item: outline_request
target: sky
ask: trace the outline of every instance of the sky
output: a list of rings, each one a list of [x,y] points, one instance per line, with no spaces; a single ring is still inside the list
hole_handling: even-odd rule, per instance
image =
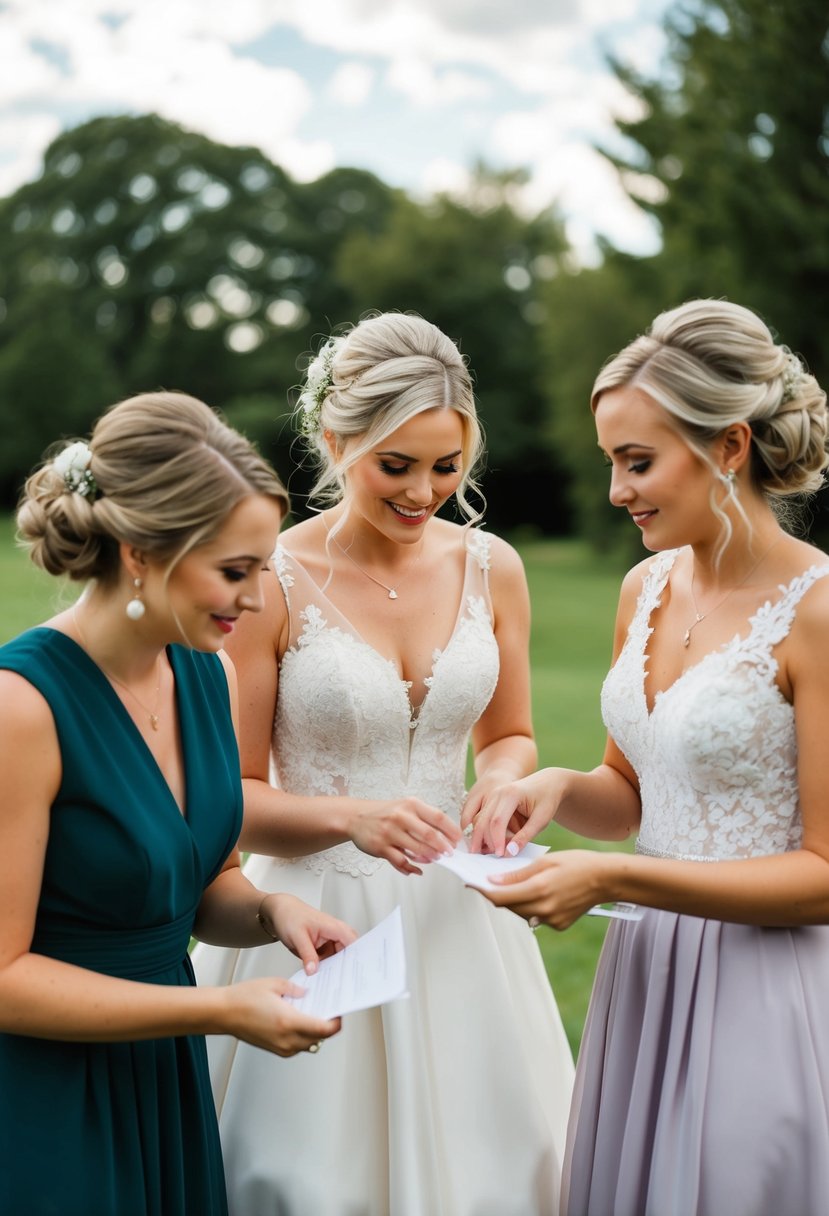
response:
[[[100,115],[156,113],[221,143],[255,145],[298,180],[312,180],[336,165],[363,168],[423,199],[437,191],[461,192],[476,160],[500,169],[524,168],[529,176],[518,203],[530,214],[555,203],[564,217],[568,238],[581,263],[595,261],[597,234],[632,253],[646,254],[658,248],[658,236],[649,219],[629,201],[614,170],[593,146],[621,147],[612,119],[637,117],[637,101],[624,91],[604,61],[608,51],[648,75],[657,75],[665,43],[661,24],[670,0],[139,0],[0,0],[0,198],[40,175],[45,148],[63,130]]]

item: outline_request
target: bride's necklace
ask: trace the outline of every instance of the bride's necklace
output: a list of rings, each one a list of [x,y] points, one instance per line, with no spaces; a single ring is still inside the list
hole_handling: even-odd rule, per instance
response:
[[[129,686],[105,669],[100,663],[96,664],[109,681],[117,685],[129,694],[136,703],[148,717],[150,725],[153,731],[159,731],[159,713],[161,678],[160,654],[156,658],[155,666],[157,683],[155,693],[154,710],[150,710]],[[72,619],[80,639],[87,653],[91,656],[86,639],[77,616],[77,605],[72,611]]]
[[[386,584],[363,568],[350,553],[348,549],[339,544],[337,540],[333,538],[337,547],[352,564],[366,577],[384,589],[387,593],[389,599],[394,600],[399,598],[396,588]],[[421,541],[421,549],[416,558],[404,572],[401,578],[396,581],[398,586],[408,577],[421,559],[423,546]]]
[[[700,613],[694,596],[694,584],[695,572],[692,568],[690,588],[690,595],[695,615],[695,619],[686,630],[683,639],[683,646],[688,649],[691,639],[691,634],[698,624],[711,615],[728,600],[730,596],[747,583],[748,579],[753,575],[771,551],[779,538],[779,536],[764,552],[758,560],[749,570],[743,579],[728,591],[722,599],[704,613]]]

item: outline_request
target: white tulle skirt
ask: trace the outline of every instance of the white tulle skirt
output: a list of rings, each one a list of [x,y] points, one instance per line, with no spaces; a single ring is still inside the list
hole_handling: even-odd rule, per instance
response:
[[[232,1216],[556,1216],[573,1072],[572,1058],[536,942],[525,922],[507,910],[499,910],[440,867],[426,867],[423,877],[403,877],[385,863],[374,875],[357,877],[329,868],[318,874],[300,862],[287,865],[253,855],[245,866],[250,879],[262,889],[288,891],[366,931],[400,904],[406,941],[410,998],[343,1018],[343,1029],[315,1055],[304,1053],[287,1061],[226,1037],[209,1039],[211,1071],[219,1116]],[[200,984],[221,984],[261,975],[291,975],[299,968],[296,958],[277,944],[241,951],[198,946],[193,957]]]

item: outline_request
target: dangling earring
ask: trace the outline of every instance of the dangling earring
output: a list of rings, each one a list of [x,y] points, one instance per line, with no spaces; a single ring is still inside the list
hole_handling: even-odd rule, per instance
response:
[[[719,477],[725,486],[728,493],[732,496],[736,491],[736,486],[737,478],[736,471],[732,468],[730,468],[723,473],[719,473]]]
[[[135,591],[134,597],[128,601],[125,609],[127,617],[133,621],[139,621],[145,614],[146,608],[140,594],[143,583],[140,578],[133,579]]]

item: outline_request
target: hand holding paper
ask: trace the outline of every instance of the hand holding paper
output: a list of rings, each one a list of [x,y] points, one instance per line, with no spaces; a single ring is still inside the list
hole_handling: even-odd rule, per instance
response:
[[[406,961],[401,912],[398,906],[388,917],[343,950],[321,961],[316,974],[308,976],[300,969],[291,978],[292,982],[306,990],[302,997],[285,997],[301,1011],[315,1017],[327,1019],[381,1004],[408,996],[406,976]]]
[[[516,856],[500,856],[470,852],[465,837],[451,855],[439,858],[437,862],[454,873],[468,885],[484,890],[497,888],[490,880],[492,876],[521,870],[549,851],[549,846],[528,843]],[[589,909],[587,914],[615,919],[640,920],[643,914],[642,910],[633,904],[621,904],[598,905]]]

